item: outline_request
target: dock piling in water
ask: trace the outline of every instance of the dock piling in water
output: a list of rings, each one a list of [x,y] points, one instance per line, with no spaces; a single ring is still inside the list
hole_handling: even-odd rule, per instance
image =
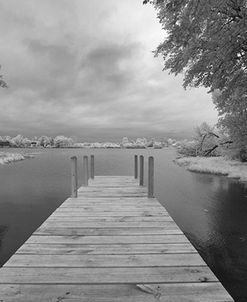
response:
[[[151,155],[148,159],[148,198],[154,198],[154,159]]]
[[[139,181],[139,185],[142,186],[144,185],[144,156],[142,155],[140,155],[140,172]]]
[[[134,155],[134,178],[137,179],[138,177],[138,156],[136,155]]]
[[[90,160],[91,158],[90,163],[90,175],[91,179],[94,179],[94,173],[95,175],[94,169],[95,171],[94,160],[94,155],[91,155]]]
[[[71,197],[77,198],[78,181],[77,164],[77,158],[78,157],[75,156],[71,157]]]
[[[89,179],[88,175],[89,177],[88,173],[89,175],[88,170],[88,156],[83,156],[83,170],[82,185],[84,186],[88,186],[88,177]]]

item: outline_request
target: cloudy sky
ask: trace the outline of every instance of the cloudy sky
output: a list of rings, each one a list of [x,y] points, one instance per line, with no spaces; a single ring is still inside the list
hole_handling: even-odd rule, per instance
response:
[[[217,115],[210,97],[204,89],[192,89],[185,91],[182,87],[181,77],[175,77],[162,70],[162,58],[154,58],[152,52],[163,38],[164,34],[156,18],[156,13],[151,5],[143,5],[141,0],[4,0],[0,0],[0,62],[2,66],[1,72],[8,83],[9,89],[0,89],[0,124],[0,135],[16,135],[20,133],[26,136],[42,135],[65,135],[90,140],[117,139],[123,136],[136,137],[140,136],[153,137],[180,136],[190,133],[194,126],[206,121],[212,124],[216,122]]]

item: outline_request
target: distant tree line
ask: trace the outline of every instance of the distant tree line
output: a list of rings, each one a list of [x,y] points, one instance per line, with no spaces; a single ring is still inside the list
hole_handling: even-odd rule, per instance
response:
[[[32,139],[25,137],[20,134],[16,136],[11,138],[10,136],[0,136],[0,145],[5,146],[9,145],[11,147],[19,147],[17,148],[24,147],[24,148],[31,147],[44,147],[48,148],[51,147],[58,148],[72,146],[73,144],[73,140],[72,138],[60,135],[55,137],[50,137],[45,135],[39,136],[41,137],[36,137]]]

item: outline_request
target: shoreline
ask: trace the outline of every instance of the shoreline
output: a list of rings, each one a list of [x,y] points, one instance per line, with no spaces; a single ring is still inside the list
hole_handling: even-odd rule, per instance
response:
[[[13,153],[5,152],[0,152],[0,163],[1,165],[8,164],[15,162],[24,160],[29,158],[33,158],[34,156],[30,154]]]
[[[183,157],[175,159],[174,162],[180,166],[184,166],[188,170],[192,172],[205,173],[226,176],[230,178],[237,179],[243,182],[247,182],[247,163],[240,162],[236,160],[231,160],[221,156],[219,157]]]

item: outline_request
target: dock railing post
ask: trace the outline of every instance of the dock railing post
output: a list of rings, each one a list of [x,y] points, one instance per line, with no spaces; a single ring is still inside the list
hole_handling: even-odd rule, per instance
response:
[[[82,186],[88,186],[88,173],[89,175],[88,170],[88,156],[83,156],[83,169]]]
[[[94,155],[91,155],[90,160],[91,158],[90,163],[90,173],[91,179],[94,179],[94,168],[95,170],[94,165]]]
[[[138,177],[138,157],[136,154],[134,157],[134,178],[137,179]]]
[[[154,198],[154,159],[151,155],[148,159],[148,198]]]
[[[78,194],[77,195],[78,183],[77,164],[77,158],[78,157],[74,156],[72,157],[71,158],[71,197],[76,198]]]
[[[140,172],[139,181],[139,185],[142,186],[144,185],[144,156],[142,155],[140,155]]]

